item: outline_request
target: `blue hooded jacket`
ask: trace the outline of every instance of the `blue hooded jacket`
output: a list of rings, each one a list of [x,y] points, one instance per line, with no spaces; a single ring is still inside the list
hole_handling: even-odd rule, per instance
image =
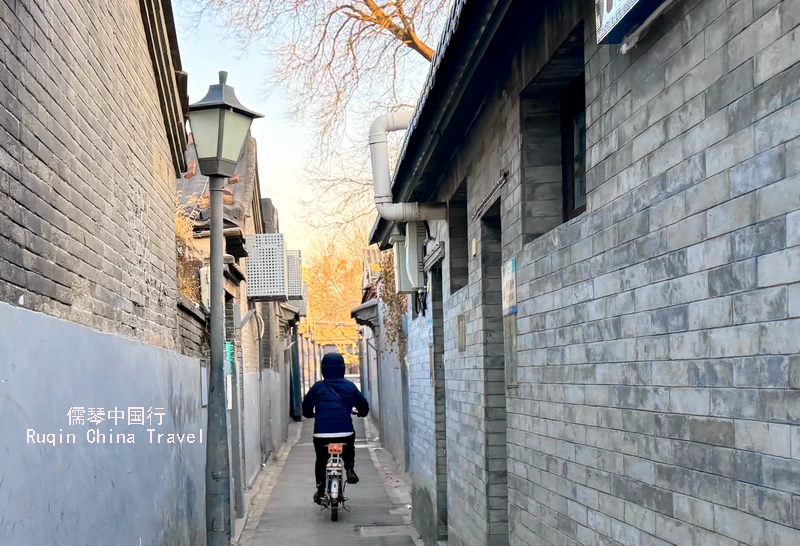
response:
[[[324,354],[321,364],[321,370],[324,380],[313,385],[306,395],[302,403],[303,416],[308,419],[315,418],[314,434],[354,433],[354,427],[352,421],[352,408],[356,408],[359,417],[366,417],[369,412],[369,403],[363,395],[353,383],[345,379],[345,364],[342,355],[337,353]]]

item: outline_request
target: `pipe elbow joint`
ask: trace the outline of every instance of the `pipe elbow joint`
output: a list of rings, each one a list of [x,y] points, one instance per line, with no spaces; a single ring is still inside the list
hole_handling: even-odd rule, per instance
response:
[[[387,116],[385,114],[375,118],[370,126],[369,135],[369,143],[370,145],[387,142],[388,125]]]
[[[380,217],[388,221],[402,222],[417,221],[440,220],[446,220],[446,205],[443,203],[421,203],[417,202],[409,203],[385,203],[376,203],[377,210]]]
[[[381,115],[374,119],[370,126],[369,135],[369,143],[373,144],[387,141],[387,133],[407,129],[414,115],[414,111],[404,110],[406,111],[392,112]]]
[[[385,115],[386,119],[386,131],[388,132],[408,129],[414,115],[414,110],[402,110],[404,111],[391,112]]]
[[[376,207],[379,215],[386,220],[402,222],[429,220],[446,220],[446,206],[441,203],[393,203],[389,170],[389,161],[387,145],[387,136],[389,132],[407,129],[414,115],[414,111],[401,111],[388,113],[375,118],[370,127],[369,140],[372,165]]]
[[[387,133],[387,114],[383,114],[374,119],[370,126],[370,140],[374,136]]]

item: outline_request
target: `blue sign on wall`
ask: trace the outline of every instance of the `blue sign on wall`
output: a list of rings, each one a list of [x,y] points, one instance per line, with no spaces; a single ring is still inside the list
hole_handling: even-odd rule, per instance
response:
[[[626,35],[650,16],[653,12],[665,0],[595,0],[596,8],[596,20],[597,42],[606,44],[617,43],[622,43]]]

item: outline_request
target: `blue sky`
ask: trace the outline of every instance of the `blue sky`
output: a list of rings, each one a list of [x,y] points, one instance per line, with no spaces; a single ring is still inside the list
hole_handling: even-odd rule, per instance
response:
[[[175,16],[183,68],[188,74],[188,90],[190,103],[198,100],[206,94],[209,85],[218,82],[218,72],[223,69],[229,73],[228,84],[234,87],[238,98],[245,106],[265,115],[253,123],[252,132],[258,143],[258,157],[262,196],[272,198],[280,214],[281,231],[285,234],[288,247],[308,251],[307,233],[302,224],[302,210],[299,200],[309,189],[302,181],[302,162],[304,154],[311,144],[310,133],[288,121],[285,115],[285,105],[281,92],[277,90],[267,94],[264,86],[267,60],[256,46],[243,53],[231,40],[225,40],[214,25],[205,20],[196,28],[192,19],[182,11],[178,2],[175,6]]]
[[[235,88],[237,97],[245,106],[263,114],[265,118],[254,120],[251,133],[257,139],[259,168],[262,196],[271,198],[279,210],[281,232],[285,235],[289,248],[309,251],[315,235],[303,219],[310,213],[304,209],[302,202],[311,200],[313,186],[304,179],[304,159],[309,157],[316,140],[313,132],[289,120],[286,114],[286,103],[281,88],[266,92],[266,83],[269,60],[257,45],[242,52],[235,39],[225,37],[216,21],[203,20],[198,23],[188,7],[193,0],[176,1],[173,5],[183,68],[188,74],[188,89],[190,102],[195,102],[205,95],[210,85],[218,82],[218,71],[228,71],[228,84]],[[431,66],[419,56],[410,55],[398,61],[397,69],[403,76],[397,81],[398,101],[402,103],[413,103]],[[355,122],[345,130],[349,144],[363,140],[365,161],[367,160],[366,129]],[[374,89],[366,88],[352,101],[369,109],[375,105]],[[365,113],[349,111],[349,116],[357,118]],[[384,108],[377,106],[374,113],[382,113]],[[398,134],[398,144],[402,139]]]

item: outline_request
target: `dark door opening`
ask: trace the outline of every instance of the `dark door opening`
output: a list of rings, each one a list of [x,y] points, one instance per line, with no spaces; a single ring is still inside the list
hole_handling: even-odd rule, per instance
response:
[[[448,499],[447,495],[448,485],[447,450],[446,409],[445,369],[444,356],[444,329],[443,280],[442,272],[439,267],[431,271],[432,279],[431,310],[433,337],[433,345],[431,349],[431,379],[434,402],[434,434],[436,457],[436,474],[437,504],[436,511],[438,530],[438,540],[446,540],[448,535]]]
[[[508,535],[508,497],[507,474],[506,416],[505,352],[502,307],[502,230],[500,203],[498,199],[483,216],[481,224],[481,302],[483,321],[484,402],[485,422],[484,445],[487,469],[486,495],[489,527],[488,532],[488,544],[501,543]]]

